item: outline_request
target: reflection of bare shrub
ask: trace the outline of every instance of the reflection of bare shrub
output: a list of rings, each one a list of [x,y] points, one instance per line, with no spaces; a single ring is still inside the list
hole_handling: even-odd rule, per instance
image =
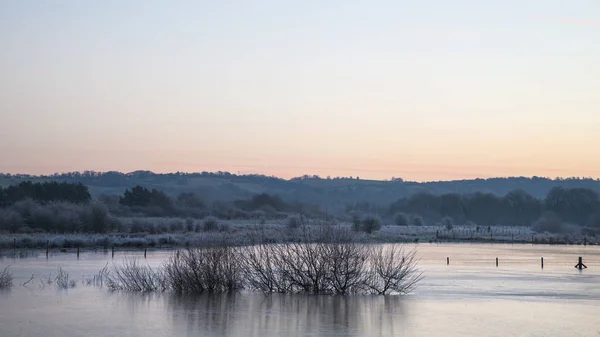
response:
[[[394,292],[403,294],[411,291],[422,277],[422,275],[416,268],[417,262],[415,250],[406,254],[395,246],[387,248],[382,247],[376,248],[371,254],[370,259],[371,269],[365,285],[373,292],[380,295],[385,295]]]
[[[12,275],[9,270],[9,268],[7,265],[0,273],[0,289],[6,289],[12,287],[13,282],[13,278]]]

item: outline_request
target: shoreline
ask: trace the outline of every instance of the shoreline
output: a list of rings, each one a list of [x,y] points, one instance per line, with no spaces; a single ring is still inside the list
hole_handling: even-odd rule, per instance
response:
[[[240,245],[267,243],[299,242],[306,228],[291,229],[280,223],[257,225],[229,222],[226,230],[206,232],[174,232],[158,234],[142,233],[123,233],[89,234],[80,233],[60,234],[37,233],[33,234],[0,234],[0,251],[6,252],[35,249],[65,252],[81,250],[94,250],[129,249],[133,250],[150,249],[167,249],[208,246],[217,244]],[[532,232],[529,227],[497,226],[482,230],[475,227],[461,226],[449,230],[439,226],[398,226],[388,225],[371,234],[360,232],[352,232],[351,242],[371,244],[416,243],[514,244],[579,245],[600,245],[599,238],[578,234],[553,234]],[[309,230],[320,230],[324,225],[308,225]],[[342,224],[337,227],[350,231],[351,224]]]

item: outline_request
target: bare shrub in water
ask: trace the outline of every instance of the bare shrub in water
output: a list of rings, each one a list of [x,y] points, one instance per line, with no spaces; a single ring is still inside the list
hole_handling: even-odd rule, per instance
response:
[[[114,267],[110,273],[106,273],[102,276],[105,278],[104,282],[110,290],[115,290],[138,291],[143,292],[162,291],[167,290],[166,282],[164,274],[161,270],[154,270],[149,266],[140,265],[135,257],[134,259],[125,259],[123,265]]]
[[[56,284],[59,289],[66,289],[73,288],[77,285],[75,280],[69,280],[69,275],[65,270],[60,267],[58,267],[58,271],[57,276],[55,280]]]
[[[392,293],[404,294],[411,291],[420,279],[421,275],[416,267],[417,262],[414,251],[406,254],[400,249],[393,247],[386,249],[382,247],[375,248],[362,244],[337,242],[311,244],[301,243],[290,243],[278,245],[263,245],[243,248],[242,262],[245,280],[251,288],[265,292],[327,294],[347,294],[364,292],[385,295]]]
[[[387,249],[381,246],[371,251],[369,260],[370,266],[369,274],[364,285],[372,292],[379,295],[386,295],[392,292],[402,294],[410,292],[422,278],[422,273],[417,270],[416,266],[418,261],[416,258],[416,252],[412,251],[405,254],[402,248],[398,249],[396,246],[392,246]]]
[[[329,291],[336,294],[345,294],[359,292],[363,289],[366,281],[367,263],[369,259],[371,250],[365,244],[339,243],[333,243],[323,246],[323,253],[328,259],[329,272],[326,277]]]
[[[0,273],[0,289],[7,289],[12,287],[13,283],[13,279],[12,275],[9,270],[9,266],[6,266]]]
[[[352,232],[333,226],[323,226],[313,231],[304,231],[299,242],[280,244],[264,244],[243,247],[217,246],[191,249],[175,252],[158,272],[137,264],[135,260],[127,261],[124,266],[116,267],[106,282],[110,289],[120,290],[145,291],[170,290],[179,293],[191,294],[196,293],[230,292],[245,288],[270,293],[347,294],[364,292],[385,295],[392,293],[405,293],[410,291],[420,279],[421,275],[416,268],[415,252],[404,254],[403,250],[392,246],[388,250],[351,242]],[[319,241],[310,241],[316,237]]]
[[[273,245],[260,244],[262,245],[248,246],[240,248],[240,255],[243,256],[240,260],[243,273],[247,286],[252,289],[261,291],[267,293],[286,293],[290,291],[291,286],[288,281],[281,272],[281,259],[278,259],[277,251]]]
[[[167,285],[172,291],[183,293],[224,292],[237,290],[242,288],[243,284],[242,279],[242,268],[240,264],[238,249],[234,247],[226,246],[196,248],[174,253],[169,259],[164,267],[164,273]]]

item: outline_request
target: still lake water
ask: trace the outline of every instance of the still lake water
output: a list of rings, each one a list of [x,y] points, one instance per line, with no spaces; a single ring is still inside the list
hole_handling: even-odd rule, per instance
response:
[[[147,294],[110,292],[103,288],[84,285],[84,280],[112,261],[110,254],[98,253],[82,253],[78,261],[74,254],[52,254],[47,261],[43,254],[36,258],[0,259],[0,269],[9,264],[15,278],[12,290],[0,291],[0,337],[35,336],[53,337],[94,336],[374,336],[600,336],[600,247],[479,244],[421,244],[416,246],[424,279],[412,294],[405,296],[348,296],[264,295],[257,293],[242,293],[230,295],[178,296],[167,294]],[[60,291],[54,286],[42,286],[42,275],[55,275],[59,266],[78,282],[75,288]],[[170,252],[148,252],[147,263],[158,267]],[[115,254],[114,262],[118,263],[126,256],[137,256],[143,259],[143,252],[128,252]],[[583,256],[588,269],[580,271],[574,268],[578,256]],[[24,287],[24,283],[33,275],[35,279]],[[543,255],[545,267],[541,270],[540,259]],[[495,266],[495,257],[499,257],[499,268]],[[446,266],[446,257],[450,257],[450,265]]]

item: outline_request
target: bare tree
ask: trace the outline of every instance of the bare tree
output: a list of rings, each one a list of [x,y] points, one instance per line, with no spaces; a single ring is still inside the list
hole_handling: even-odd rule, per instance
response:
[[[393,245],[387,247],[381,246],[373,250],[371,254],[370,263],[371,264],[369,274],[365,283],[366,287],[372,292],[381,295],[386,295],[392,292],[403,294],[411,291],[422,278],[422,274],[416,267],[418,262],[415,250],[405,253],[403,249]]]
[[[163,291],[167,289],[164,275],[161,270],[154,270],[149,266],[140,265],[135,257],[134,259],[126,259],[123,265],[114,267],[112,271],[105,274],[107,287],[112,290],[140,291],[142,292]]]
[[[328,258],[328,273],[326,277],[328,286],[331,292],[337,294],[346,294],[356,292],[362,290],[367,279],[367,262],[370,254],[370,250],[367,246],[362,244],[342,243],[334,243],[323,246],[323,255]]]

